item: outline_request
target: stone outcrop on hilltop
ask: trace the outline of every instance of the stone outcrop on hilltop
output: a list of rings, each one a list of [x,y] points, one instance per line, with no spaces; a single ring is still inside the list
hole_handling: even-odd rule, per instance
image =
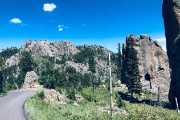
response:
[[[175,104],[175,97],[177,97],[179,105],[180,103],[180,1],[178,0],[164,0],[163,5],[163,15],[165,27],[165,32],[167,43],[167,51],[169,59],[171,70],[172,68],[171,81],[171,82],[169,94],[169,99],[173,106],[173,107],[177,106]]]
[[[170,80],[170,76],[169,67],[168,58],[166,53],[157,41],[152,40],[148,35],[141,35],[140,38],[139,38],[134,35],[129,35],[126,39],[126,44],[130,43],[129,42],[133,43],[133,45],[134,49],[138,52],[137,56],[139,60],[139,68],[141,79],[142,84],[143,88],[143,91],[150,91],[157,94],[158,86],[160,86],[163,94],[163,95],[167,96],[169,88]],[[129,46],[124,45],[123,52],[124,50],[126,54],[128,54],[127,47]]]
[[[21,52],[26,51],[29,52],[31,52],[33,54],[38,54],[38,56],[43,56],[54,57],[54,58],[64,55],[72,55],[77,53],[78,51],[77,47],[70,42],[68,41],[52,42],[51,42],[47,40],[37,41],[27,40],[20,53],[18,53],[15,55],[14,55],[7,59],[5,63],[6,67],[10,67],[14,65],[18,65],[19,59],[21,55]]]
[[[39,41],[35,41],[27,40],[22,50],[22,51],[26,51],[30,52],[39,53],[39,55],[44,56],[57,57],[63,55],[69,55],[73,54],[72,55],[77,53],[78,51],[77,47],[70,42],[68,41],[52,42],[51,42],[47,40]]]

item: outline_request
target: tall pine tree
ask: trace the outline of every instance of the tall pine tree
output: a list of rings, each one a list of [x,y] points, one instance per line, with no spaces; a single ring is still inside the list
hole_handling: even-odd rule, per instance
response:
[[[96,81],[95,83],[95,78],[94,74],[96,71],[96,65],[94,56],[90,56],[89,59],[89,63],[88,61],[89,65],[89,71],[91,71],[93,77],[92,78],[93,92],[94,95],[95,85]]]
[[[122,63],[122,58],[121,49],[121,45],[122,44],[118,43],[118,47],[117,60],[117,77],[120,81],[121,77]]]
[[[125,54],[124,59],[125,60],[124,67],[127,67],[124,69],[125,79],[125,84],[127,85],[128,89],[131,94],[132,97],[134,92],[135,93],[140,94],[142,91],[142,86],[141,84],[138,65],[139,65],[137,56],[137,52],[134,48],[133,46],[133,42],[131,41],[132,42],[127,42],[126,50],[122,52],[126,53]]]
[[[0,72],[0,92],[4,91],[3,90],[3,75],[1,71]]]

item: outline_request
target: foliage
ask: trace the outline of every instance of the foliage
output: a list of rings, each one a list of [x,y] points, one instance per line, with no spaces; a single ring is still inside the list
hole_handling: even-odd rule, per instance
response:
[[[75,89],[67,89],[67,97],[72,100],[76,100],[75,93]]]
[[[41,69],[42,69],[40,78],[39,79],[39,83],[45,87],[45,88],[54,89],[55,89],[55,83],[56,81],[55,76],[54,72],[55,74],[54,65],[48,60],[44,60],[43,63],[43,65]]]
[[[14,89],[18,87],[17,84],[19,81],[14,75],[17,73],[17,66],[15,65],[10,67],[4,68],[2,70],[4,80],[3,83],[3,88],[6,90],[10,90]]]
[[[81,104],[77,106],[71,104],[63,105],[59,105],[53,106],[47,103],[40,101],[42,100],[36,99],[34,96],[27,101],[25,106],[30,116],[33,120],[109,120],[109,116],[107,112],[98,111],[100,110],[93,104],[89,103]]]
[[[1,57],[5,59],[6,59],[14,55],[19,52],[19,49],[15,47],[10,47],[12,48],[7,48],[7,49],[2,51],[0,54]]]
[[[118,107],[121,108],[125,108],[126,106],[126,104],[125,103],[119,95],[117,95],[117,102],[116,102]]]
[[[18,66],[19,64],[20,73],[18,77],[18,83],[19,89],[21,87],[24,81],[24,80],[26,73],[32,71],[35,64],[33,60],[32,55],[28,52],[25,51],[21,53],[21,57]]]
[[[86,98],[86,100],[90,101],[91,102],[96,102],[98,104],[107,105],[109,102],[109,91],[107,89],[103,88],[99,88],[99,87],[95,89],[94,94],[93,92],[93,88],[91,87],[87,87],[89,88],[84,88],[82,92],[81,91],[82,96]]]
[[[122,67],[124,67],[123,69],[125,76],[125,80],[123,82],[127,85],[128,89],[132,96],[133,96],[133,93],[138,93],[139,95],[142,91],[142,85],[141,85],[138,65],[139,63],[138,64],[137,51],[133,48],[133,44],[134,43],[131,42],[127,43],[127,46],[126,51],[123,51],[124,53],[123,57],[124,55],[125,57],[123,62],[125,62],[125,66]]]
[[[1,70],[0,73],[0,94],[3,90],[3,76]]]
[[[83,87],[87,87],[92,85],[92,80],[93,78],[91,77],[93,76],[87,73],[85,73],[81,81],[81,84]]]
[[[37,93],[37,97],[42,100],[46,99],[45,98],[45,95],[43,90],[42,90]]]
[[[122,58],[121,49],[121,45],[122,44],[118,43],[118,48],[117,59],[117,63],[116,61],[117,65],[117,77],[120,81],[121,77],[122,65]]]
[[[78,63],[82,63],[86,62],[89,58],[89,57],[93,57],[94,55],[94,53],[92,49],[88,47],[83,47],[83,49],[78,53],[73,56],[74,62]]]
[[[57,105],[53,106],[40,100],[35,97],[31,97],[33,98],[28,99],[25,105],[26,108],[31,118],[35,120],[109,120],[109,117],[108,110],[105,109],[102,111],[99,109],[103,107],[101,107],[96,104],[88,102],[86,103],[82,103],[77,106],[71,105],[73,104],[61,105]],[[118,113],[120,112],[114,112],[113,115],[113,120],[179,120],[180,118],[180,117],[175,110],[171,110],[165,109],[161,107],[156,107],[143,104],[133,104],[128,102],[126,103],[126,107],[124,110],[127,112]]]

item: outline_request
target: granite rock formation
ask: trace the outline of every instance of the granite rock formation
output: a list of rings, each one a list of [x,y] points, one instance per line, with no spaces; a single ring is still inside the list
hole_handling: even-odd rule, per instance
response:
[[[50,42],[47,40],[39,41],[35,41],[27,40],[22,50],[30,52],[39,53],[39,55],[44,56],[56,57],[62,55],[69,55],[73,54],[72,55],[77,53],[78,51],[77,47],[70,42],[68,41],[54,42]]]
[[[163,5],[163,15],[165,28],[165,32],[167,44],[167,51],[169,59],[170,65],[171,70],[172,68],[171,78],[171,82],[169,94],[169,100],[172,104],[173,107],[176,107],[175,102],[175,97],[177,97],[179,105],[180,103],[180,1],[178,0],[164,0]]]
[[[163,95],[166,96],[168,95],[169,86],[170,82],[170,76],[169,67],[168,58],[166,53],[157,41],[152,40],[148,35],[141,35],[140,38],[136,37],[137,36],[130,34],[126,39],[126,44],[130,42],[134,44],[133,45],[134,49],[138,52],[137,56],[139,60],[139,70],[142,84],[143,88],[143,91],[148,91],[153,93],[157,93],[158,89],[158,86],[160,86]],[[123,51],[127,51],[124,53],[128,54],[127,47],[129,47],[125,45],[123,49]]]
[[[33,71],[29,72],[26,73],[28,74],[26,74],[23,86],[24,89],[31,88],[35,88],[39,87],[38,80],[39,78],[37,74]]]

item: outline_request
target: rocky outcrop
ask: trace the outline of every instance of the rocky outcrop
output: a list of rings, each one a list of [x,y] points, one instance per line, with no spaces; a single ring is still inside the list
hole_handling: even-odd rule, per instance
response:
[[[133,46],[138,53],[137,54],[139,65],[139,70],[141,78],[142,85],[143,87],[143,91],[150,91],[154,93],[157,93],[158,89],[158,86],[160,86],[163,94],[166,95],[168,94],[169,87],[170,81],[170,76],[169,67],[168,58],[166,53],[157,41],[152,40],[148,35],[141,35],[140,38],[139,38],[134,35],[129,35],[126,39],[126,44],[131,43],[133,44]],[[128,54],[127,47],[129,47],[125,45],[123,49],[125,49],[122,51],[126,51],[126,54]]]
[[[169,94],[169,99],[172,104],[173,107],[176,107],[175,102],[175,97],[177,97],[179,105],[180,105],[180,1],[178,0],[164,0],[163,5],[163,15],[165,27],[165,32],[167,43],[167,51],[170,63],[170,66],[172,70],[171,77],[171,82]]]
[[[38,80],[39,78],[37,74],[33,71],[29,72],[26,73],[28,74],[26,74],[23,86],[24,89],[33,88],[38,88],[39,87]]]
[[[57,104],[66,104],[67,98],[64,94],[60,94],[60,93],[53,89],[44,89],[45,96],[46,96],[45,100],[46,102],[54,105]]]
[[[54,42],[50,42],[46,40],[40,41],[35,41],[27,40],[22,50],[25,51],[37,53],[42,56],[57,57],[63,55],[72,55],[77,53],[78,51],[78,50],[71,42],[67,41]]]
[[[6,60],[5,65],[6,67],[10,67],[14,65],[18,65],[19,59],[19,53],[16,54],[12,56]]]

